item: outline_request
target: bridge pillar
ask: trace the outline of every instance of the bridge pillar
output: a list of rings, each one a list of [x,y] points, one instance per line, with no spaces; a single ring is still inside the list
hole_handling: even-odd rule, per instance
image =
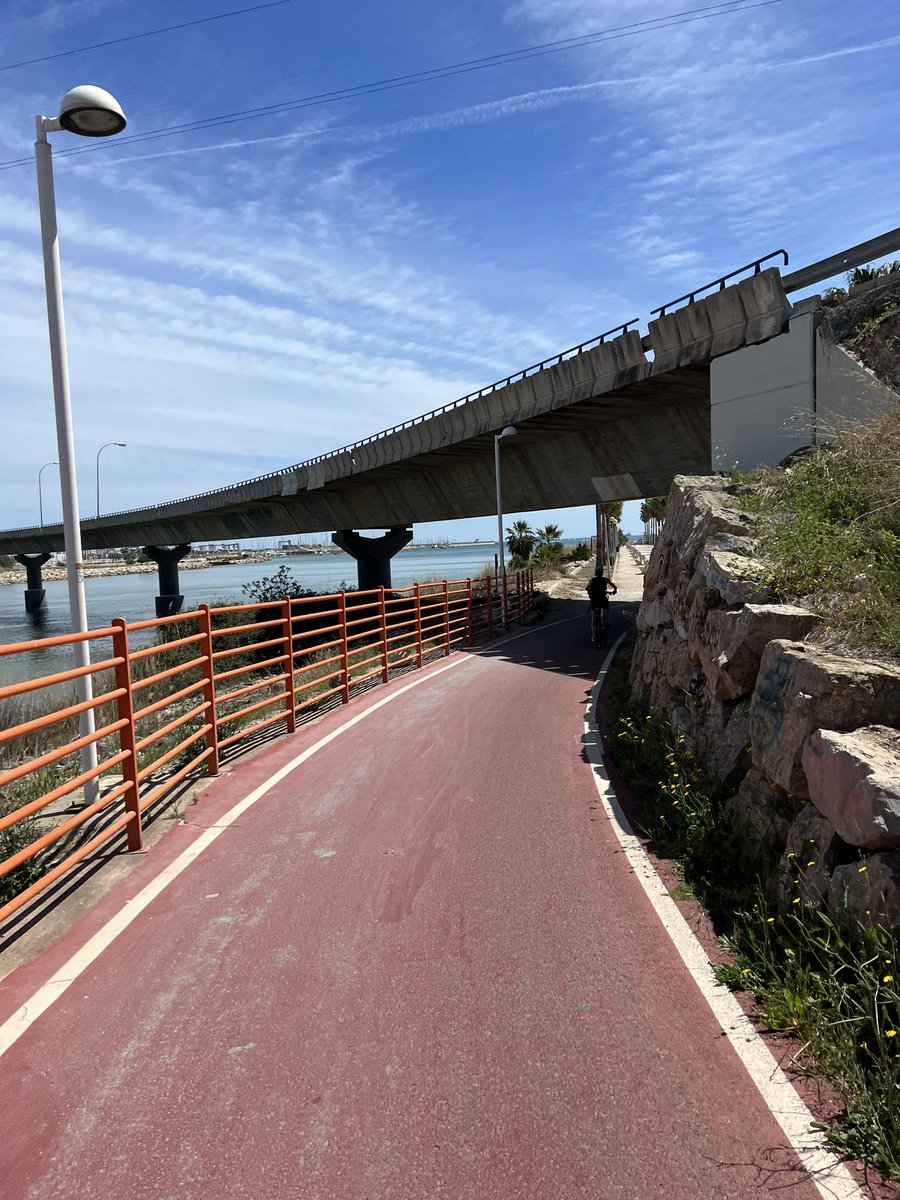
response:
[[[391,588],[391,558],[412,540],[413,530],[402,526],[394,526],[383,536],[375,538],[364,537],[352,530],[343,530],[333,533],[332,542],[353,557],[357,563],[359,589],[364,591],[382,587]]]
[[[33,555],[17,554],[14,559],[26,568],[26,578],[27,586],[24,594],[25,600],[25,609],[27,613],[37,613],[46,608],[46,594],[43,587],[42,574],[42,566],[50,559],[51,555],[47,553]]]
[[[179,581],[178,562],[190,553],[191,547],[188,543],[172,547],[147,546],[143,547],[143,553],[158,564],[159,592],[155,601],[157,617],[171,616],[180,612],[185,598],[179,592]]]

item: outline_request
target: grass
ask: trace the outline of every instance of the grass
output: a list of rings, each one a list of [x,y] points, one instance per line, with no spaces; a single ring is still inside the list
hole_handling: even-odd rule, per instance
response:
[[[791,1034],[803,1044],[794,1064],[807,1074],[829,1080],[839,1092],[845,1107],[836,1120],[822,1127],[835,1149],[872,1165],[889,1177],[900,1178],[900,1007],[898,938],[879,926],[851,926],[797,900],[787,914],[777,912],[761,882],[770,877],[779,863],[748,854],[733,831],[722,794],[711,784],[698,760],[664,718],[638,710],[628,699],[627,656],[621,656],[613,667],[606,701],[607,745],[614,761],[631,786],[640,807],[640,824],[658,854],[676,860],[680,881],[671,894],[677,899],[695,897],[706,907],[733,960],[715,971],[720,983],[754,994],[759,1018],[768,1029]],[[792,861],[798,881],[805,866]]]
[[[894,658],[900,657],[900,409],[869,425],[846,426],[835,434],[835,443],[786,470],[779,468],[736,478],[738,498],[743,507],[758,514],[760,545],[768,574],[765,580],[782,599],[801,602],[824,618],[824,639],[834,646]]]
[[[841,1093],[845,1107],[835,1124],[819,1125],[837,1150],[870,1163],[889,1177],[900,1178],[900,993],[894,978],[900,979],[900,947],[894,934],[878,926],[854,929],[808,904],[784,916],[768,910],[761,898],[751,910],[740,913],[735,936],[727,942],[735,961],[716,970],[717,978],[728,986],[753,991],[765,1027],[797,1037],[804,1046],[798,1064],[810,1074],[826,1077]]]

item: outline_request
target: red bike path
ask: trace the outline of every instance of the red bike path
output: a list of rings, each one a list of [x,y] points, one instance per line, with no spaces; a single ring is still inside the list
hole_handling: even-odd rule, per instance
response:
[[[820,1198],[663,930],[608,823],[582,750],[582,712],[599,664],[582,619],[559,622],[404,678],[280,741],[211,784],[187,815],[99,905],[46,952],[0,984],[0,1024],[185,850],[217,835],[25,1030],[0,1059],[4,1128],[0,1193],[5,1199],[152,1200],[581,1200],[734,1200],[787,1193],[794,1200]],[[336,735],[221,830],[224,814],[306,748]]]

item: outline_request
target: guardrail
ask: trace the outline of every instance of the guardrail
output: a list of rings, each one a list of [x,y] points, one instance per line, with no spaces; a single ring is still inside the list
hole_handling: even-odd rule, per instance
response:
[[[665,316],[668,309],[684,301],[690,306],[694,304],[698,296],[714,288],[725,290],[728,281],[752,269],[754,275],[758,275],[762,269],[762,264],[778,257],[782,257],[784,266],[789,264],[789,256],[787,250],[779,249],[746,264],[661,306],[650,311],[652,316]]]
[[[1,658],[89,641],[91,664],[0,688],[0,896],[2,921],[125,830],[128,851],[142,849],[144,815],[182,783],[202,774],[217,775],[223,754],[265,734],[295,732],[298,720],[325,706],[348,702],[360,691],[442,655],[526,617],[534,605],[534,573],[528,570],[505,576],[413,585],[409,588],[346,593],[210,608],[150,621],[114,620],[110,626],[83,634],[0,646]],[[70,702],[69,684],[85,673],[94,677],[94,698],[80,703]],[[79,807],[85,783],[96,776],[109,783],[98,802]],[[97,727],[90,736],[78,737],[77,715],[93,708]],[[87,772],[80,771],[79,750],[94,742],[99,764]],[[151,636],[152,643],[135,649],[135,640]],[[58,802],[75,801],[61,812]]]

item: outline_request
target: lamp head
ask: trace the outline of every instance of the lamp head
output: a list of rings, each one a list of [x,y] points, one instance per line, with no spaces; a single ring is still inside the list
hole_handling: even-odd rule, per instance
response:
[[[66,93],[60,104],[58,120],[62,128],[79,135],[89,137],[103,137],[115,135],[123,130],[127,123],[123,110],[115,98],[104,89],[91,85],[79,85]]]
[[[504,427],[498,436],[501,438],[517,434],[518,432],[517,428],[513,425],[509,425]]]
[[[127,444],[123,443],[115,442],[114,445],[118,447],[125,448]]]

